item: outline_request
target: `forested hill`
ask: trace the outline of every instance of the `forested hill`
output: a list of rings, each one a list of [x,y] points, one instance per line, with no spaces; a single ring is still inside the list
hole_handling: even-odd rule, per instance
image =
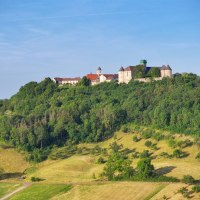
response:
[[[28,150],[36,148],[44,148],[53,144],[62,145],[68,140],[76,142],[93,142],[100,141],[109,137],[124,124],[130,122],[139,125],[146,125],[155,128],[164,129],[187,134],[195,134],[200,136],[200,77],[193,74],[176,75],[173,79],[165,79],[160,81],[149,83],[130,82],[130,84],[104,83],[94,86],[86,86],[79,84],[79,86],[67,86],[59,87],[48,78],[39,83],[31,82],[22,87],[18,93],[9,100],[4,100],[0,101],[0,135],[1,139]]]

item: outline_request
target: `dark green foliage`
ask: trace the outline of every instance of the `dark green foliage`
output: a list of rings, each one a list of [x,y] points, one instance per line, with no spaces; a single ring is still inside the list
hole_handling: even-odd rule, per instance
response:
[[[90,78],[89,80],[85,75],[79,82],[78,85],[83,86],[90,86],[91,84]]]
[[[156,132],[152,135],[152,138],[158,141],[160,141],[164,139],[164,135],[160,133]]]
[[[190,195],[190,191],[185,187],[183,187],[179,189],[178,192],[178,193],[183,194],[181,195],[185,198],[189,198],[187,199],[191,198]]]
[[[113,152],[118,152],[121,148],[122,150],[123,145],[122,144],[120,145],[115,142],[114,142],[110,144],[110,148],[112,151]]]
[[[160,77],[160,69],[156,67],[154,67],[150,69],[147,74],[148,77],[154,77],[152,78],[156,77]]]
[[[31,181],[34,182],[39,182],[45,180],[38,177],[31,177]]]
[[[171,138],[168,140],[168,143],[169,147],[175,148],[179,145],[177,145],[177,141],[175,139]]]
[[[145,142],[145,146],[147,147],[151,147],[152,146],[152,142],[148,140]]]
[[[123,126],[121,130],[125,133],[128,133],[130,131],[128,127],[127,126]]]
[[[151,163],[151,159],[149,158],[145,158],[141,159],[139,162],[138,160],[137,167],[138,176],[142,178],[149,178],[153,176],[153,173],[154,167]]]
[[[172,156],[173,154],[173,157],[177,158],[181,158],[185,157],[185,153],[179,149],[176,149],[174,150]]]
[[[126,157],[120,152],[113,152],[109,157],[107,163],[106,161],[106,165],[104,169],[103,176],[105,176],[109,179],[107,180],[128,180],[132,178],[134,174],[134,170],[131,166],[131,160],[130,160]]]
[[[27,158],[28,161],[34,162],[36,163],[46,160],[50,151],[49,149],[34,149],[29,155]]]
[[[188,139],[183,141],[178,141],[177,144],[178,147],[181,148],[185,148],[193,145],[193,143]]]
[[[53,160],[64,159],[70,157],[76,153],[77,151],[77,147],[75,146],[65,146],[61,148],[53,148],[51,153],[49,154],[49,158]]]
[[[147,75],[145,73],[145,69],[144,65],[139,65],[135,67],[134,75],[135,73],[134,78],[143,78]]]
[[[98,164],[102,164],[105,163],[105,159],[104,161],[103,157],[99,157],[97,161]]]
[[[196,155],[195,159],[200,160],[200,152]]]
[[[142,133],[142,137],[145,139],[148,139],[152,137],[152,131],[148,130],[147,130]]]
[[[160,157],[167,158],[172,158],[173,156],[174,155],[170,155],[166,152],[161,152],[160,155]]]
[[[194,186],[193,185],[192,190],[193,192],[200,193],[200,186],[198,185]]]
[[[183,183],[189,184],[193,184],[195,181],[195,179],[190,175],[184,175],[183,179],[182,180]]]
[[[18,93],[8,100],[0,100],[0,139],[5,141],[14,146],[27,151],[33,154],[31,160],[44,160],[35,153],[35,149],[41,149],[52,148],[53,145],[64,146],[67,140],[75,143],[84,142],[97,142],[109,138],[124,125],[128,123],[132,123],[138,126],[134,131],[140,131],[139,126],[150,126],[153,128],[166,130],[188,134],[195,134],[199,139],[200,131],[200,103],[199,99],[200,89],[200,78],[193,74],[183,74],[170,79],[164,79],[160,81],[150,83],[130,82],[129,84],[105,83],[90,87],[85,87],[85,83],[74,87],[64,86],[60,87],[48,78],[39,83],[31,82],[22,87]],[[156,138],[156,134],[149,129],[142,134],[142,138],[147,139],[151,137]],[[173,148],[184,145],[175,143]],[[141,66],[138,73],[143,71]],[[162,139],[159,134],[157,140]]]
[[[135,142],[139,142],[140,140],[140,138],[136,136],[133,136],[133,141]]]
[[[151,155],[149,151],[148,150],[144,150],[140,155],[140,158],[150,158]]]

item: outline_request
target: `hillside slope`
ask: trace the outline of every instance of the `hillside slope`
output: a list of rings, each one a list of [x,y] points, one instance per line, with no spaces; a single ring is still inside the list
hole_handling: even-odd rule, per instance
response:
[[[171,79],[165,79],[159,81],[148,83],[130,82],[129,84],[103,83],[96,86],[88,86],[78,85],[73,87],[69,86],[60,87],[53,82],[48,78],[40,83],[31,82],[21,88],[20,91],[9,100],[0,101],[0,139],[13,144],[13,145],[24,149],[28,151],[33,151],[38,148],[42,149],[50,147],[53,145],[63,146],[67,141],[72,141],[76,143],[87,142],[98,142],[106,139],[110,137],[123,125],[129,122],[139,125],[149,126],[170,131],[196,135],[200,135],[200,78],[193,74],[185,74],[183,75],[178,75]],[[34,159],[35,154],[29,159]]]

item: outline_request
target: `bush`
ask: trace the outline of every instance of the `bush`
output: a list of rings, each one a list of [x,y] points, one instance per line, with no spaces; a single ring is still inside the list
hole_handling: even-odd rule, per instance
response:
[[[69,145],[71,146],[67,146],[60,148],[54,148],[49,156],[50,159],[55,160],[68,158],[75,154],[77,150],[77,148],[78,147],[74,146]]]
[[[176,149],[174,150],[172,156],[173,154],[173,157],[177,158],[181,158],[185,156],[184,152],[179,149]]]
[[[156,143],[154,143],[151,145],[151,149],[154,150],[159,150],[159,148],[158,148]]]
[[[182,194],[184,198],[190,198],[190,194],[189,190],[185,187],[183,187],[179,189],[178,192],[179,193],[181,193]]]
[[[191,175],[184,175],[182,181],[183,183],[188,184],[192,184],[196,181],[195,180]]]
[[[128,127],[127,126],[123,126],[121,130],[125,133],[128,133],[130,131]]]
[[[145,139],[147,139],[151,138],[152,134],[152,131],[146,131],[142,133],[142,137]]]
[[[102,164],[106,162],[105,161],[102,157],[99,157],[97,161],[98,164]]]
[[[148,150],[144,150],[140,155],[140,158],[149,158],[151,155]]]
[[[140,140],[141,139],[136,136],[133,136],[133,141],[135,142],[139,142]]]
[[[160,133],[154,133],[152,137],[154,139],[157,141],[160,141],[164,139],[164,135]]]
[[[139,160],[137,164],[137,172],[139,177],[144,178],[148,178],[153,177],[154,173],[153,175],[154,166],[151,163],[151,158],[144,158],[140,160]]]
[[[151,147],[152,146],[152,142],[148,140],[145,142],[145,146],[147,147]]]
[[[178,147],[177,146],[177,141],[171,138],[168,140],[168,143],[169,147],[174,148]]]
[[[184,141],[181,141],[177,142],[177,146],[181,148],[185,148],[189,146],[192,146],[193,143],[188,139]]]
[[[162,152],[161,154],[160,152],[160,156],[166,158],[172,158],[172,155],[170,155],[166,152]]]
[[[49,149],[35,149],[28,155],[27,159],[28,161],[38,163],[43,161],[47,159],[48,157],[48,155],[50,151]]]
[[[200,186],[198,185],[192,187],[192,191],[198,193],[200,192]]]
[[[135,159],[139,158],[140,156],[139,152],[135,152],[132,154],[132,158]]]
[[[31,181],[34,182],[38,182],[43,180],[45,180],[38,177],[31,177]]]
[[[195,159],[200,160],[200,152],[196,155]]]

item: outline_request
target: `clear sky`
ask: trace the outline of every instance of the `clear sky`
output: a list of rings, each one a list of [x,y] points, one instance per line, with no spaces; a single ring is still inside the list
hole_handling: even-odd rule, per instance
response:
[[[30,81],[39,81],[46,77],[72,77],[85,75],[86,73],[95,72],[97,67],[100,65],[105,73],[117,73],[120,66],[137,65],[140,59],[148,59],[148,66],[160,66],[164,64],[168,64],[173,68],[173,72],[192,72],[200,75],[200,0],[0,0],[0,99],[4,98],[8,98],[16,93],[21,86]]]

